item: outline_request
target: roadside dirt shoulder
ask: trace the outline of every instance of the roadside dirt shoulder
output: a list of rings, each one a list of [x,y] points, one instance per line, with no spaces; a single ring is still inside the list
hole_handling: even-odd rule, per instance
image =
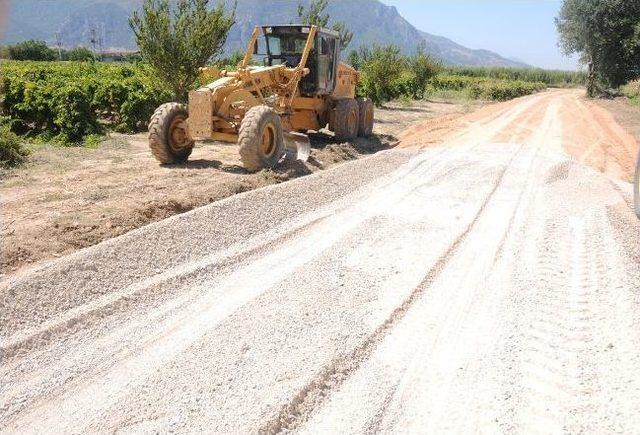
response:
[[[617,123],[625,129],[628,133],[634,137],[637,144],[640,144],[640,106],[635,106],[629,103],[628,99],[624,97],[619,98],[595,100],[595,104],[611,113]]]

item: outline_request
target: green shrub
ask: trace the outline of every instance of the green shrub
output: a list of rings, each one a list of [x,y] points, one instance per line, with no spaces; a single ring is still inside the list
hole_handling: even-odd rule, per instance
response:
[[[423,99],[428,82],[440,72],[442,68],[440,63],[426,53],[426,44],[420,44],[416,53],[416,54],[408,59],[408,69],[411,75],[410,84],[410,89],[408,89],[408,95],[415,99]]]
[[[132,81],[128,83],[126,97],[119,109],[120,121],[117,127],[119,131],[139,131],[146,128],[153,113],[159,105],[167,101],[170,101],[172,96],[170,92],[150,82],[138,81]]]
[[[29,153],[27,149],[23,145],[17,135],[13,133],[6,127],[0,127],[0,166],[5,167],[14,167],[23,163]]]
[[[94,61],[95,57],[94,53],[86,47],[77,47],[66,51],[64,57],[65,60],[72,61],[84,62],[89,61]]]
[[[78,143],[82,142],[85,136],[98,133],[100,129],[95,115],[91,109],[92,96],[88,88],[76,83],[71,83],[66,86],[57,89],[52,95],[52,101],[50,102],[54,116],[53,121],[54,129],[58,134],[57,139],[62,143]]]

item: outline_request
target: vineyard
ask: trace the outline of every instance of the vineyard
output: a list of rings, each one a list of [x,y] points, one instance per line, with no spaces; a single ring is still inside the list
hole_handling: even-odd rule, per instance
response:
[[[570,87],[581,86],[586,83],[586,73],[578,71],[547,70],[539,68],[517,68],[495,67],[476,67],[452,66],[445,69],[444,73],[448,75],[457,76],[495,79],[516,81],[533,82],[540,82],[550,87]]]
[[[171,99],[171,94],[161,85],[144,74],[141,69],[133,65],[90,62],[4,62],[2,73],[4,96],[1,115],[3,124],[8,124],[13,132],[30,137],[37,137],[65,144],[82,142],[88,135],[100,134],[107,128],[123,131],[136,131],[144,128],[150,116],[158,105]]]
[[[454,75],[438,75],[430,80],[427,86],[427,94],[436,91],[457,91],[464,92],[468,98],[495,101],[504,101],[534,93],[544,89],[548,86],[540,81],[535,82],[520,80],[499,79],[483,77],[474,77]]]

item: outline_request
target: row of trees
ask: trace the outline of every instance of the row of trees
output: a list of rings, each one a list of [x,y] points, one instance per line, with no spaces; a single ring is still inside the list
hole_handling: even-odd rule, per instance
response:
[[[96,55],[89,49],[85,47],[78,47],[70,49],[54,49],[48,46],[45,41],[35,40],[28,40],[16,44],[3,47],[0,52],[0,57],[7,59],[25,61],[23,60],[44,61],[62,60],[73,61],[90,61],[95,59]]]

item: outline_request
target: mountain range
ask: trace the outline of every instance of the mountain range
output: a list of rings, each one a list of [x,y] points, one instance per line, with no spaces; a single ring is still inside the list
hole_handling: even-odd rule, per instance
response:
[[[142,0],[10,0],[8,28],[1,43],[13,43],[28,39],[42,39],[53,45],[60,43],[67,48],[80,45],[90,46],[93,38],[101,48],[113,50],[136,50],[136,43],[128,24],[128,18],[132,11],[140,7]],[[417,29],[398,13],[395,7],[385,5],[377,0],[330,0],[327,12],[337,20],[343,21],[355,35],[349,50],[363,45],[396,43],[406,53],[412,53],[421,41],[426,41],[428,51],[446,63],[452,65],[495,66],[526,66],[523,62],[503,57],[491,51],[469,49],[445,37],[431,34]],[[236,22],[229,34],[226,47],[227,52],[244,48],[255,24],[285,24],[297,21],[297,3],[307,4],[309,0],[237,0]],[[235,0],[225,0],[230,6]]]

